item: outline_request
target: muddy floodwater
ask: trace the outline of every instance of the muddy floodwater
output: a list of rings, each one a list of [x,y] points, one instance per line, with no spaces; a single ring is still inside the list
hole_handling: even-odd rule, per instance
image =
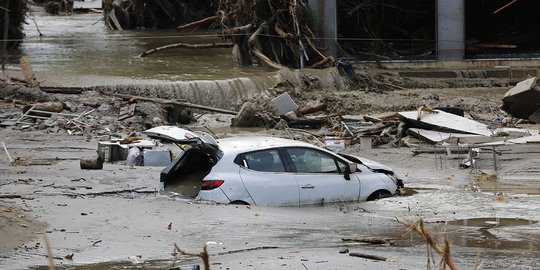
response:
[[[42,8],[34,7],[25,29],[26,37],[22,45],[21,53],[28,56],[37,75],[50,81],[66,85],[107,85],[113,81],[117,83],[131,83],[135,80],[172,81],[205,80],[215,80],[249,76],[265,75],[268,71],[258,68],[235,67],[232,56],[232,48],[195,50],[185,49],[175,49],[163,51],[143,58],[137,57],[141,52],[157,47],[174,43],[187,43],[196,44],[201,43],[224,42],[216,36],[217,31],[182,32],[174,30],[162,30],[108,31],[104,25],[101,14],[92,13],[67,16],[52,16],[45,13]],[[18,54],[11,54],[12,65],[18,65]],[[40,37],[38,30],[44,35]]]
[[[394,197],[376,201],[308,207],[288,208],[224,205],[194,201],[168,192],[156,193],[160,167],[140,167],[130,168],[121,164],[106,164],[102,171],[83,171],[78,168],[78,157],[91,154],[97,145],[95,141],[85,142],[76,136],[45,134],[31,132],[21,135],[16,131],[4,131],[5,141],[13,155],[56,161],[48,166],[8,166],[4,156],[0,157],[1,189],[3,193],[27,194],[27,199],[4,200],[0,207],[27,218],[33,217],[46,224],[46,234],[51,244],[54,261],[68,269],[166,269],[173,264],[172,252],[174,243],[189,251],[200,251],[203,245],[207,244],[213,269],[306,269],[344,269],[425,269],[427,260],[426,244],[416,235],[408,233],[406,226],[397,222],[423,217],[427,228],[439,240],[445,235],[449,237],[453,257],[460,269],[473,269],[475,263],[481,261],[482,269],[538,269],[540,262],[536,259],[540,251],[540,197],[506,191],[503,201],[491,192],[484,192],[474,187],[469,170],[458,170],[458,162],[450,162],[446,168],[435,168],[433,155],[412,156],[409,148],[359,150],[349,149],[355,153],[392,166],[405,181],[406,186],[418,192],[410,196]],[[34,266],[46,270],[47,260],[41,231],[36,231],[35,238],[14,250],[1,253],[0,262],[2,269],[26,269]],[[390,240],[392,244],[374,245],[344,242],[341,238],[380,237]],[[345,250],[386,257],[387,261],[382,262],[353,257],[339,252]],[[178,255],[176,265],[186,266],[202,263],[197,259]],[[15,225],[25,224],[30,231],[35,226],[21,218]],[[74,254],[72,261],[64,259],[68,254]]]

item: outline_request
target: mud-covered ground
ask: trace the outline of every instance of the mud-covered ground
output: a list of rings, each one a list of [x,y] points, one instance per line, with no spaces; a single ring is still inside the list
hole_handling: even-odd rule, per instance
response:
[[[272,208],[223,205],[193,201],[157,191],[160,168],[142,167],[131,168],[121,164],[106,164],[101,171],[83,171],[79,169],[79,157],[94,154],[97,147],[97,136],[72,136],[62,132],[24,131],[2,127],[0,134],[12,157],[28,158],[29,165],[10,166],[6,156],[0,154],[0,195],[21,195],[13,199],[0,199],[2,240],[0,263],[3,269],[23,269],[47,265],[47,254],[43,238],[45,233],[52,248],[52,255],[57,266],[80,269],[171,268],[173,243],[191,251],[200,251],[203,245],[208,244],[212,269],[425,269],[428,258],[426,244],[414,234],[407,234],[407,228],[396,220],[423,218],[428,228],[439,240],[446,234],[450,239],[453,257],[460,269],[472,269],[478,261],[484,269],[537,269],[540,265],[537,259],[540,249],[540,195],[540,179],[536,174],[540,157],[530,153],[514,156],[501,162],[499,183],[490,178],[477,180],[478,171],[458,170],[459,157],[445,158],[432,154],[412,155],[411,149],[389,147],[367,150],[352,145],[347,151],[393,166],[409,188],[415,190],[408,196],[387,198],[379,201],[295,208]],[[480,87],[476,84],[473,89],[417,89],[376,92],[364,91],[346,91],[333,94],[319,91],[305,98],[311,100],[319,96],[327,96],[338,100],[343,107],[352,106],[354,114],[387,112],[403,108],[414,108],[426,101],[431,106],[465,105],[488,121],[507,88]],[[232,130],[227,127],[231,116],[206,114],[192,128],[212,127],[219,137],[252,133],[285,136],[280,130]],[[391,240],[393,245],[368,245],[347,243],[340,239],[354,237],[383,237]],[[346,248],[355,252],[387,257],[385,262],[352,257],[338,252]],[[180,256],[176,265],[201,264],[197,259]],[[482,154],[480,158],[489,162],[490,154]],[[495,196],[495,191],[505,193],[503,198]],[[64,258],[73,253],[72,261]],[[130,261],[146,261],[135,265]],[[513,190],[516,183],[520,185],[520,189]]]

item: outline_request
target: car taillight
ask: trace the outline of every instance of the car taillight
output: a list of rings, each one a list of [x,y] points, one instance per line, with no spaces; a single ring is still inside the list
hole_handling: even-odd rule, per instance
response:
[[[224,182],[223,180],[203,180],[202,185],[202,190],[211,190],[220,187]]]

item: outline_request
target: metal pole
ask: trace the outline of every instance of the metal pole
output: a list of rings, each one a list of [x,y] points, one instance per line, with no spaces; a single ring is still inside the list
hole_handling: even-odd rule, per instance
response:
[[[494,166],[494,170],[497,171],[498,171],[498,162],[497,158],[498,159],[497,155],[496,148],[495,146],[492,146],[493,158]]]
[[[495,176],[494,195],[497,196],[498,192],[499,181],[498,170],[498,158],[495,146],[492,146],[493,157],[493,161],[494,165]]]
[[[470,164],[471,172],[474,171],[474,156],[472,148],[469,148],[469,154]]]

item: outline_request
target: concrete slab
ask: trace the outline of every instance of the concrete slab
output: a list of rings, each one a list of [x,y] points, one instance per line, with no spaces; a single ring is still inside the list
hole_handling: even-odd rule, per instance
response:
[[[511,88],[505,95],[502,100],[503,104],[500,108],[515,117],[523,119],[528,119],[534,112],[540,108],[540,91],[534,88],[536,85],[537,77],[533,77],[517,83],[515,87]]]
[[[452,137],[455,138],[479,137],[482,137],[482,135],[467,134],[457,133],[450,133],[438,131],[429,130],[414,128],[409,128],[408,133],[416,137],[429,142],[433,143],[437,143],[448,139]]]
[[[433,130],[449,132],[464,133],[488,136],[492,136],[492,133],[486,125],[476,121],[463,117],[437,110],[432,111],[434,112],[422,112],[421,117],[418,117],[418,112],[416,111],[399,112],[398,117],[412,126],[422,128],[427,128]]]

